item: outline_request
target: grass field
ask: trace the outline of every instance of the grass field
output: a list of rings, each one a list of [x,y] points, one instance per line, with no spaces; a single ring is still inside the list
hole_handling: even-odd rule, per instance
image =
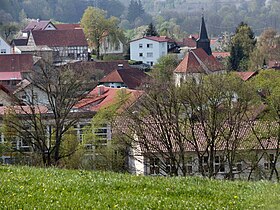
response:
[[[233,182],[204,179],[196,177],[180,178],[150,177],[134,176],[123,174],[119,174],[104,172],[79,171],[55,169],[51,168],[47,169],[41,169],[25,167],[4,166],[0,166],[0,209],[204,209],[280,209],[280,184],[263,181],[257,182],[243,182],[237,181]]]

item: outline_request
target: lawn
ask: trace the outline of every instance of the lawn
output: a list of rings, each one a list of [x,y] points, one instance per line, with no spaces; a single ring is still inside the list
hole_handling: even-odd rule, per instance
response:
[[[66,170],[50,168],[46,169],[28,167],[0,166],[0,209],[204,209],[280,209],[280,184],[265,181],[253,182],[247,182],[235,181],[235,182],[204,179],[196,177],[178,178],[132,176],[125,174],[120,174],[105,172],[97,172],[73,170]]]

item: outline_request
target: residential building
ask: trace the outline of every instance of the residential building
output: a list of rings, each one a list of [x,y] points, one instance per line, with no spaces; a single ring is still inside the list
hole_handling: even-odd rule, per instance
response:
[[[46,45],[54,51],[54,60],[58,61],[69,60],[88,60],[88,44],[82,29],[71,29],[69,30],[53,30],[31,31],[28,40],[27,46],[39,46]]]
[[[196,133],[198,146],[191,141],[187,141],[184,145],[184,165],[187,175],[201,175],[201,170],[203,170],[206,176],[209,172],[209,165],[213,164],[214,170],[214,177],[224,179],[228,178],[230,169],[229,166],[231,164],[233,176],[236,179],[247,179],[249,175],[254,179],[267,178],[271,171],[274,158],[277,153],[277,141],[274,137],[270,137],[260,140],[262,142],[254,141],[247,141],[250,137],[251,133],[250,126],[244,124],[244,128],[238,133],[238,137],[240,140],[236,149],[235,154],[238,154],[234,162],[229,163],[227,157],[226,142],[221,139],[217,140],[220,143],[216,145],[214,158],[212,164],[210,161],[207,150],[207,137],[204,136],[203,132]],[[158,138],[155,137],[152,131],[147,127],[141,135],[136,135],[128,155],[129,159],[128,161],[130,173],[140,175],[151,175],[172,176],[172,167],[177,167],[178,175],[182,175],[183,163],[176,162],[176,166],[172,165],[172,161],[170,159],[170,147],[172,147],[172,154],[177,154],[181,153],[175,139],[169,139],[172,143],[167,145]],[[280,162],[276,161],[276,167],[280,169]],[[198,153],[202,155],[200,164]],[[255,161],[249,158],[253,156],[256,158]],[[165,135],[158,132],[158,136]],[[257,126],[260,122],[255,122]],[[167,155],[163,155],[165,151]],[[140,136],[143,135],[144,139]],[[181,166],[179,168],[177,164]]]
[[[48,106],[49,103],[47,94],[42,90],[38,87],[36,86],[26,79],[23,79],[18,83],[14,92],[13,93],[14,96],[21,101],[22,101],[22,104],[32,104],[37,105]]]
[[[142,38],[134,40],[130,42],[130,59],[133,60],[137,61],[141,61],[145,64],[152,66],[157,63],[158,59],[163,56],[166,55],[171,52],[178,52],[178,47],[175,41],[165,36],[147,36]]]
[[[5,55],[0,55],[0,76],[1,74],[0,83],[4,86],[11,91],[13,91],[16,89],[16,85],[24,78],[26,78],[35,65],[39,58],[36,58],[29,54],[10,54]]]
[[[88,44],[82,29],[79,24],[59,24],[55,25],[50,21],[40,20],[35,21],[31,21],[28,25],[22,32],[22,36],[12,41],[13,48],[15,52],[20,53],[28,53],[46,57],[49,59],[52,49],[52,58],[54,62],[66,61],[71,60],[88,60]]]
[[[0,38],[0,55],[5,54],[11,54],[11,47],[1,36]]]
[[[131,89],[135,89],[140,86],[144,84],[145,80],[149,79],[148,78],[148,75],[141,70],[133,68],[123,68],[123,65],[120,65],[117,69],[113,71],[100,80],[99,84],[107,87],[116,88],[121,88],[123,87]]]
[[[56,28],[54,24],[49,20],[42,20],[38,19],[36,20],[30,21],[28,25],[22,30],[22,38],[28,38],[30,32],[33,31],[50,30],[56,30]]]
[[[111,40],[110,36],[106,35],[102,38],[100,49],[100,54],[103,55],[122,55],[124,52],[124,45],[119,39],[113,42]]]

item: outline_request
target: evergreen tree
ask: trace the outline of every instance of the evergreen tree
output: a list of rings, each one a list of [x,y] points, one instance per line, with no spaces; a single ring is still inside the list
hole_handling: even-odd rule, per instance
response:
[[[155,27],[152,23],[150,23],[146,31],[145,32],[145,36],[159,36],[159,35]]]
[[[128,10],[127,19],[131,22],[135,21],[136,18],[143,16],[145,12],[141,2],[140,0],[138,2],[133,0],[131,0],[129,5]]]
[[[230,59],[229,57],[230,67],[231,70],[246,71],[248,67],[249,57],[251,53],[255,47],[256,42],[254,34],[251,28],[245,23],[241,22],[237,28],[236,29],[235,34],[232,39],[231,54]]]

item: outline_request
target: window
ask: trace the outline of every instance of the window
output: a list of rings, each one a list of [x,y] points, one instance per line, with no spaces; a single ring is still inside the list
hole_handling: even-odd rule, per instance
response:
[[[208,156],[204,156],[203,159],[203,168],[204,172],[208,172]]]
[[[153,175],[158,175],[159,173],[159,158],[150,158],[150,174]]]
[[[153,57],[153,53],[152,52],[148,52],[150,53],[147,53],[147,57]]]
[[[166,174],[170,174],[169,175],[176,170],[175,166],[173,164],[172,166],[171,159],[170,158],[166,158],[165,162]]]
[[[1,49],[1,54],[6,54],[6,49]]]
[[[143,53],[139,53],[139,57],[143,57]]]
[[[193,162],[192,157],[188,157],[187,160],[187,173],[192,174],[193,173],[192,162]]]
[[[147,48],[153,48],[153,44],[147,44]]]
[[[264,163],[264,169],[267,170],[272,169],[273,168],[274,158],[274,154],[269,154],[268,157],[267,157],[265,162]]]
[[[223,162],[223,158],[220,156],[215,156],[215,170],[216,174],[218,172],[225,172],[225,167]]]
[[[139,48],[143,48],[143,44],[139,44]]]

